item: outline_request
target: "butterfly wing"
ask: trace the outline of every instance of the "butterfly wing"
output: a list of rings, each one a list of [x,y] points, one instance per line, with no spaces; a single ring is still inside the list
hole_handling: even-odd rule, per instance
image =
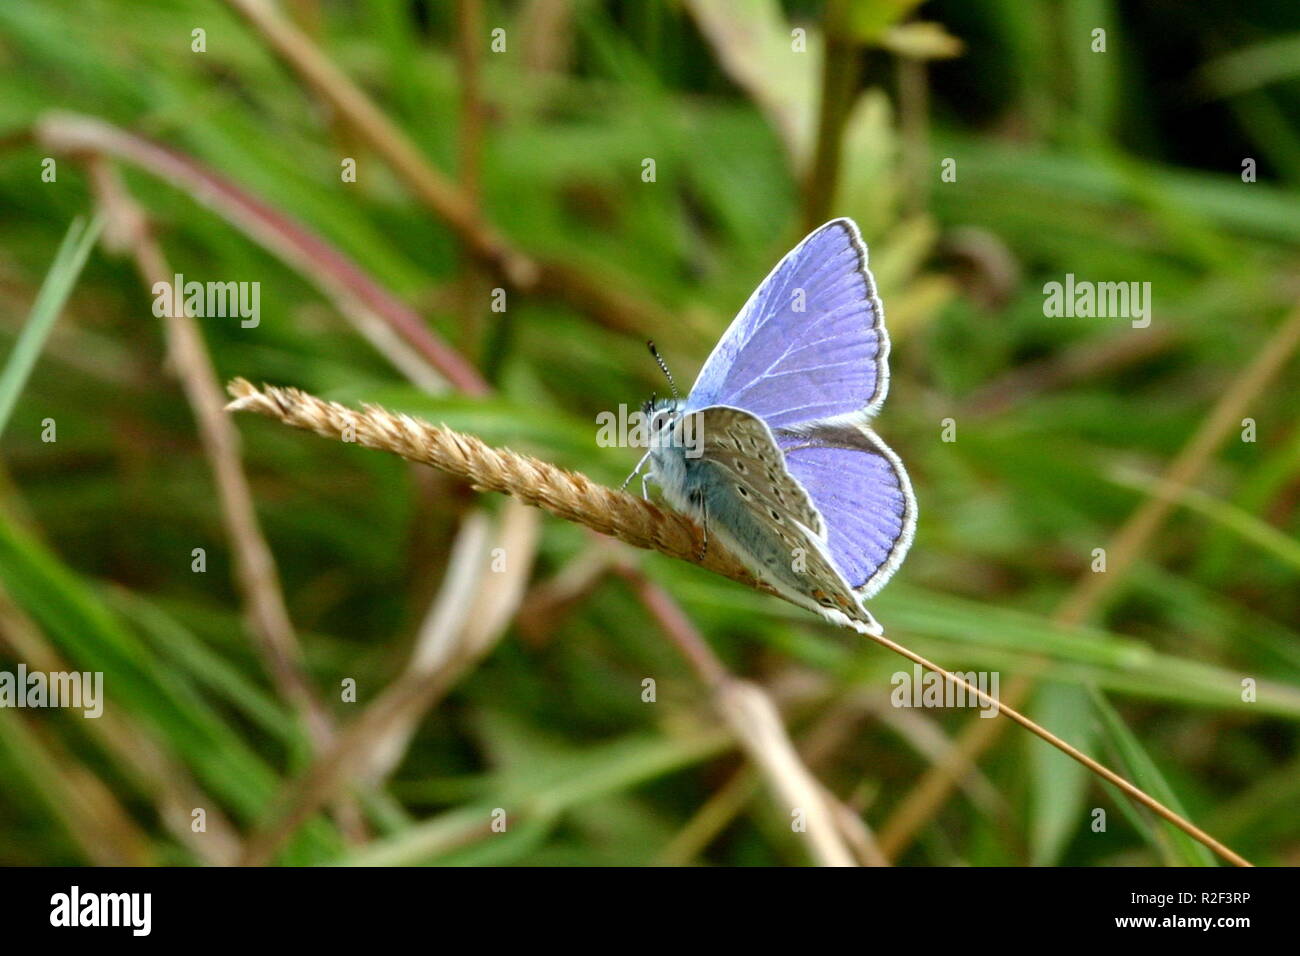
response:
[[[877,634],[881,631],[837,567],[827,546],[826,525],[811,497],[790,472],[773,433],[761,419],[741,409],[715,406],[692,413],[700,439],[700,459],[689,468],[685,496],[696,503],[710,532],[718,535],[732,552],[745,559],[760,576],[785,596],[839,623]]]
[[[842,217],[827,223],[810,234],[775,267],[746,303],[707,361],[686,403],[688,412],[719,404],[744,409],[763,419],[773,429],[787,428],[825,419],[873,414],[884,400],[888,383],[888,340],[883,323],[883,312],[867,262],[867,252],[853,221]]]
[[[776,435],[790,473],[809,497],[826,522],[828,549],[841,575],[863,600],[875,594],[898,568],[911,545],[918,511],[910,483],[899,457],[870,429],[856,424],[822,425]]]

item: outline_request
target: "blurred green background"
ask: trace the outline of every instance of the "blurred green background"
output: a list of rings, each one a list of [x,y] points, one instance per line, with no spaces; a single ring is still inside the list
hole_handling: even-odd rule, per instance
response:
[[[921,507],[918,537],[904,568],[871,606],[891,637],[951,668],[1034,678],[1024,706],[1035,719],[1126,775],[1258,864],[1299,861],[1300,454],[1294,345],[1279,334],[1300,293],[1300,8],[1282,0],[1199,6],[1163,0],[765,2],[761,0],[292,0],[8,0],[0,5],[0,353],[10,357],[42,282],[69,278],[54,256],[70,221],[109,203],[107,240],[93,251],[4,429],[0,489],[0,666],[104,671],[106,716],[0,708],[0,863],[802,864],[826,861],[791,824],[788,803],[654,613],[667,597],[734,674],[764,687],[808,768],[855,822],[837,833],[857,861],[915,865],[1213,863],[1215,859],[1019,728],[1003,729],[959,787],[926,809],[914,788],[979,721],[972,711],[892,709],[889,676],[912,665],[792,607],[668,558],[608,548],[576,526],[475,495],[435,472],[246,416],[233,417],[257,518],[279,572],[241,590],[225,501],[188,398],[236,376],[407,411],[618,484],[638,455],[597,446],[595,416],[664,388],[643,341],[652,337],[687,383],[750,291],[811,223],[846,214],[862,226],[894,339],[892,392],[876,427],[908,465]],[[216,374],[181,358],[128,249],[145,235],[187,279],[260,283],[261,323],[197,319]],[[1151,500],[1153,479],[1207,428],[1220,439],[1192,455],[1188,486],[1072,623],[1062,604],[1090,584],[1094,555]],[[1154,321],[1045,317],[1043,284],[1065,278],[1152,283]],[[444,389],[428,330],[462,358],[471,395]],[[303,798],[339,739],[357,754],[313,802]],[[1215,405],[1237,393],[1247,411],[1215,429]],[[1252,393],[1252,368],[1263,360],[1278,373]],[[296,52],[319,67],[313,83],[288,64]],[[148,232],[122,232],[133,211],[148,218]],[[506,570],[482,566],[499,544]]]

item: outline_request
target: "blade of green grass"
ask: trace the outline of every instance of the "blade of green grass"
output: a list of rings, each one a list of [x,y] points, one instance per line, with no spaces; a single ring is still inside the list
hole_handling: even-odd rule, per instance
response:
[[[1233,504],[1191,487],[1183,487],[1174,491],[1173,496],[1178,504],[1211,520],[1296,570],[1300,570],[1300,542]],[[1114,483],[1150,493],[1156,492],[1160,486],[1158,480],[1130,470],[1122,470],[1108,476]]]
[[[43,348],[45,343],[77,280],[93,245],[102,230],[103,220],[97,215],[87,228],[79,217],[72,222],[47,273],[23,328],[0,374],[0,435],[3,431]]]
[[[1118,753],[1130,777],[1140,787],[1182,817],[1190,819],[1173,789],[1119,714],[1098,690],[1091,688],[1092,703],[1101,719],[1103,732]],[[1217,861],[1209,849],[1171,825],[1162,821],[1152,821],[1146,824],[1147,831],[1153,828],[1164,833],[1160,843],[1169,847],[1175,864],[1186,866],[1218,866]],[[1116,794],[1116,800],[1126,800],[1122,795]]]
[[[636,734],[558,761],[550,760],[520,768],[525,778],[503,779],[493,800],[448,811],[387,840],[373,842],[340,861],[349,865],[410,865],[452,853],[490,833],[493,809],[507,809],[507,828],[539,822],[548,825],[563,813],[582,804],[630,788],[716,755],[730,744],[728,735],[711,732],[673,738]],[[531,833],[517,845],[524,852],[536,845],[536,834]]]
[[[1091,776],[1085,767],[1037,737],[1028,739],[1033,791],[1029,834],[1032,866],[1057,865],[1071,837],[1078,832],[1080,815]],[[1041,685],[1036,694],[1035,719],[1085,752],[1090,752],[1095,729],[1087,692],[1078,686],[1054,683]]]
[[[1300,74],[1300,33],[1291,33],[1230,51],[1205,64],[1200,71],[1200,81],[1215,97],[1228,97],[1292,78]]]

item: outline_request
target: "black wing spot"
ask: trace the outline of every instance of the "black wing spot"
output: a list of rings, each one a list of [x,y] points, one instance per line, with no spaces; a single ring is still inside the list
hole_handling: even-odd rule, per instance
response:
[[[743,498],[749,498],[749,491],[743,486],[737,485],[737,490]]]
[[[742,460],[737,460],[735,464],[736,470],[743,474],[747,473],[747,469]]]
[[[778,523],[783,523],[780,514],[774,509],[769,509],[771,517]]]

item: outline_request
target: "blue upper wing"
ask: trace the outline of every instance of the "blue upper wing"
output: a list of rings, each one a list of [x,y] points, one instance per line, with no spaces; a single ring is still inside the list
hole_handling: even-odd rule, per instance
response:
[[[737,407],[759,416],[774,430],[857,413],[873,414],[884,400],[888,382],[888,340],[883,324],[883,313],[867,263],[867,252],[853,221],[843,218],[828,222],[809,235],[777,265],[750,298],[709,357],[687,400],[688,412],[719,404]]]
[[[917,521],[917,506],[911,485],[901,461],[870,429],[854,424],[808,426],[793,432],[782,432],[775,436],[785,456],[786,468],[808,495],[825,522],[829,552],[843,577],[864,599],[872,596],[888,581],[909,550]]]

